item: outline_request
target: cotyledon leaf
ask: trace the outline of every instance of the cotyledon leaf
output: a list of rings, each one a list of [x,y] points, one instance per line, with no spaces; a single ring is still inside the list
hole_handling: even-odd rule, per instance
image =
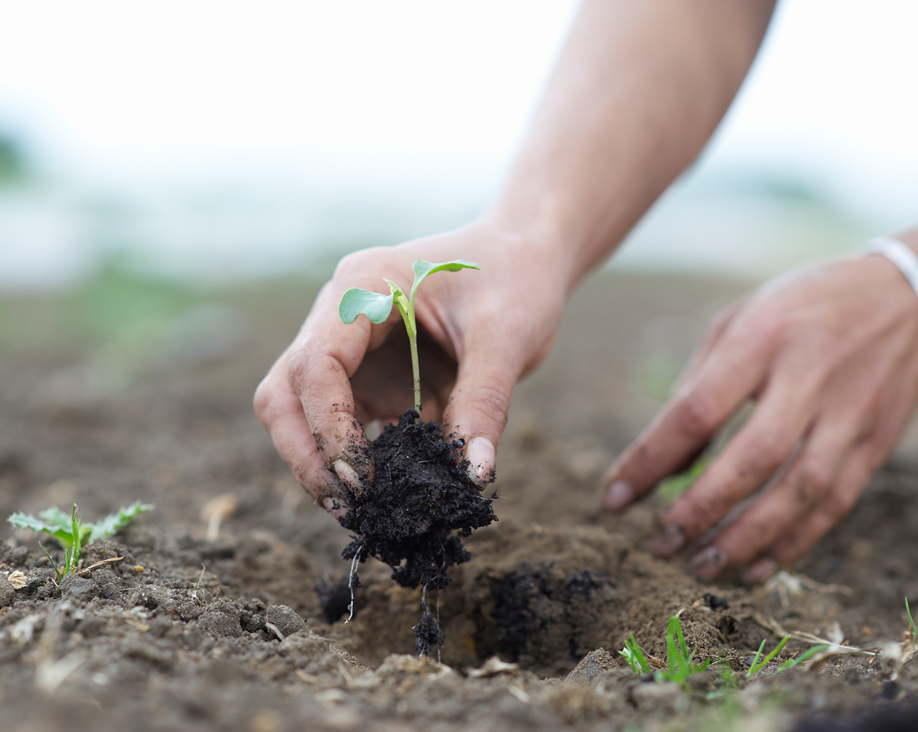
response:
[[[457,260],[441,263],[432,263],[422,259],[414,262],[413,266],[415,277],[411,290],[409,299],[413,302],[418,287],[425,278],[431,274],[440,271],[456,271],[467,268],[470,269],[481,270],[478,264],[462,260]]]
[[[380,324],[386,321],[391,311],[394,299],[394,294],[385,295],[357,288],[350,288],[343,295],[339,304],[339,317],[346,324],[352,324],[360,314],[365,314],[372,323]]]

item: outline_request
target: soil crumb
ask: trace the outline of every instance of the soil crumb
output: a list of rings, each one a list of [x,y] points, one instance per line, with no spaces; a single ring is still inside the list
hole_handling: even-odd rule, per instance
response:
[[[496,520],[491,504],[495,497],[485,497],[469,481],[466,475],[467,461],[455,462],[455,455],[458,445],[444,440],[440,427],[435,421],[420,422],[416,411],[412,409],[403,414],[397,426],[388,426],[372,444],[376,471],[374,485],[352,500],[351,509],[340,522],[355,534],[354,540],[342,551],[343,558],[363,562],[372,555],[393,568],[392,578],[400,586],[411,589],[420,585],[430,589],[443,589],[452,581],[447,575],[448,568],[468,561],[470,557],[459,538],[469,536],[473,529],[484,527]]]

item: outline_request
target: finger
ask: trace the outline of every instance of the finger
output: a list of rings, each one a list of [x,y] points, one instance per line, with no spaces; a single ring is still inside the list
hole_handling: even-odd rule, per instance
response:
[[[692,559],[692,568],[699,579],[710,580],[728,568],[746,566],[759,557],[791,526],[795,524],[821,502],[834,486],[842,465],[853,445],[859,442],[866,430],[866,416],[833,414],[823,417],[812,428],[801,451],[783,476],[773,485],[762,493],[728,526],[706,547]]]
[[[686,381],[690,380],[698,369],[705,361],[719,342],[736,314],[745,303],[745,299],[715,313],[711,318],[710,322],[701,342],[691,356],[672,386],[670,393],[675,394]]]
[[[805,554],[839,521],[850,511],[868,481],[875,464],[875,445],[871,442],[863,442],[850,455],[841,469],[833,490],[824,497],[817,507],[777,540],[767,553],[767,557],[773,559],[777,566],[790,566]]]
[[[663,478],[675,472],[706,445],[715,433],[747,398],[758,389],[765,375],[766,359],[759,341],[742,333],[735,337],[724,337],[647,429],[610,468],[603,480],[607,490],[603,503],[605,510],[619,511],[648,492]]]
[[[256,390],[254,402],[256,415],[271,437],[278,452],[290,468],[298,481],[310,495],[338,518],[346,512],[346,494],[337,476],[328,469],[323,458],[318,451],[300,401],[281,374],[281,369],[274,368]]]
[[[301,332],[287,354],[287,380],[300,402],[301,408],[312,431],[312,437],[327,466],[354,492],[360,492],[364,486],[372,483],[374,467],[369,444],[359,422],[350,380],[370,345],[372,336],[376,341],[386,326],[372,327],[365,317],[345,326],[337,314],[338,293],[326,285],[316,302]]]
[[[651,551],[664,556],[672,554],[688,542],[699,537],[727,516],[733,507],[766,482],[782,467],[795,450],[798,442],[807,429],[814,406],[815,385],[778,377],[765,393],[750,419],[691,487],[664,511],[660,520],[665,529],[650,541]]]
[[[507,340],[485,323],[479,328],[475,339],[461,356],[457,380],[444,414],[444,420],[450,434],[465,440],[464,458],[469,462],[468,473],[470,479],[481,488],[493,480],[496,451],[507,421],[512,391],[522,368],[504,353],[500,348],[493,345]]]

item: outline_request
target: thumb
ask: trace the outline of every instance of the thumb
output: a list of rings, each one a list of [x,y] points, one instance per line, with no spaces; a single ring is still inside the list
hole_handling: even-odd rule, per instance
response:
[[[456,383],[444,414],[444,423],[449,426],[447,432],[454,439],[461,439],[465,441],[464,458],[469,461],[468,472],[470,480],[481,488],[494,481],[494,468],[497,448],[508,418],[511,394],[520,370],[495,354],[497,349],[481,347],[470,350],[460,364]]]

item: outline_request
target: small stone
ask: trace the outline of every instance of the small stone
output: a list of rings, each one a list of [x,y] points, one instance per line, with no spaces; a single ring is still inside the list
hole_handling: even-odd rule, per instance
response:
[[[568,676],[566,680],[577,682],[588,683],[604,672],[617,667],[616,660],[614,656],[603,648],[599,648],[586,655]]]
[[[272,624],[282,633],[285,638],[297,632],[307,631],[307,624],[293,609],[285,605],[271,605],[267,607],[266,616],[266,622]]]

